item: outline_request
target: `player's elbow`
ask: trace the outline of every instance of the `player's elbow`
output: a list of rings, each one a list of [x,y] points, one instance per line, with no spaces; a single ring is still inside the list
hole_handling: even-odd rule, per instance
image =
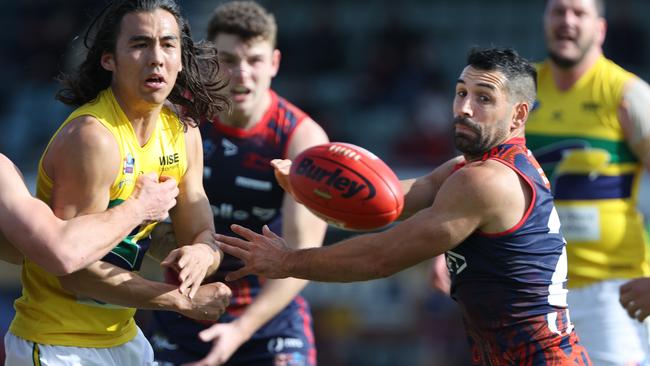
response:
[[[81,258],[69,258],[64,262],[60,263],[60,267],[61,273],[60,275],[68,275],[73,273],[85,267],[88,263],[87,263]]]
[[[47,271],[56,276],[64,276],[75,272],[83,268],[89,264],[86,258],[76,253],[59,249],[50,248],[48,254],[44,256],[41,256],[41,263],[37,263]]]
[[[62,248],[55,245],[56,241],[50,240],[43,236],[37,237],[32,235],[32,239],[28,245],[21,247],[21,250],[24,256],[41,267],[46,271],[57,276],[72,273],[75,269],[76,263],[74,262],[76,258],[71,255],[73,253],[66,253]]]
[[[74,258],[71,256],[64,253],[51,253],[48,259],[44,260],[40,265],[47,271],[56,276],[61,276],[68,275],[82,268],[80,264],[78,259]]]
[[[46,271],[51,274],[56,276],[60,276],[67,275],[74,271],[64,263],[60,261],[55,257],[47,257],[43,256],[40,260],[32,260],[37,264],[43,268]]]

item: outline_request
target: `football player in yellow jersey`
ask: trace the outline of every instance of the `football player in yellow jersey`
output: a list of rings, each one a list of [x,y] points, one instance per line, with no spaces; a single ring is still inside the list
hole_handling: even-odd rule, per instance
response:
[[[129,199],[138,175],[152,173],[174,177],[179,183],[179,193],[170,215],[178,241],[185,245],[171,253],[163,263],[177,270],[181,287],[144,279],[136,274],[148,245],[147,238],[155,223],[138,227],[104,258],[70,275],[54,278],[33,261],[25,260],[22,274],[23,296],[15,301],[16,314],[5,338],[6,365],[44,364],[51,365],[153,365],[153,351],[132,318],[136,308],[171,310],[193,318],[215,320],[222,314],[229,301],[230,291],[222,282],[200,285],[205,275],[214,271],[223,255],[214,243],[212,213],[202,185],[203,161],[200,134],[194,122],[213,116],[226,106],[226,100],[220,93],[222,84],[204,81],[198,71],[197,58],[203,56],[212,68],[206,72],[217,72],[216,49],[210,44],[195,45],[177,4],[172,0],[123,0],[110,2],[91,26],[94,32],[86,37],[87,56],[75,74],[63,76],[64,87],[56,97],[64,103],[78,107],[64,123],[49,143],[39,165],[37,195],[50,205],[56,215],[63,219],[102,212]]]
[[[158,184],[158,178],[148,174],[140,176],[133,195],[122,204],[101,213],[77,217],[66,221],[56,217],[45,203],[31,196],[22,179],[20,171],[6,156],[0,154],[0,258],[13,264],[21,264],[25,255],[49,272],[56,275],[66,275],[76,271],[100,259],[132,230],[145,221],[164,220],[168,215],[168,210],[176,204],[175,198],[178,193],[177,182],[172,178]],[[87,227],[93,227],[92,232]]]
[[[642,324],[629,317],[624,306],[636,317],[638,297],[642,292],[650,293],[650,279],[640,279],[637,285],[646,289],[624,296],[619,305],[619,288],[630,279],[649,275],[645,260],[646,242],[642,217],[636,208],[639,179],[643,168],[650,169],[650,87],[645,82],[604,57],[602,47],[606,35],[605,5],[603,0],[548,0],[543,21],[549,58],[538,66],[538,99],[526,127],[527,143],[552,181],[555,200],[567,244],[571,317],[595,365],[636,365],[649,361],[647,333]]]

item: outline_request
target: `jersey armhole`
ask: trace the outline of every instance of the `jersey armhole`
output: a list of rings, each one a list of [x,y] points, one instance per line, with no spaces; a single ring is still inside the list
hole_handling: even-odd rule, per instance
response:
[[[522,178],[527,183],[530,188],[532,192],[531,199],[530,203],[521,219],[512,227],[504,231],[493,233],[486,233],[479,230],[476,233],[482,236],[490,238],[501,237],[508,235],[516,231],[523,226],[530,216],[531,213],[536,201],[536,192],[535,187],[533,183],[528,176],[524,174],[512,164],[502,159],[496,158],[491,158],[507,166],[516,172],[518,176]]]
[[[284,147],[283,145],[282,158],[284,159],[288,159],[288,150],[295,132],[297,129],[308,117],[309,116],[305,115],[299,120],[298,120],[296,124],[291,130],[287,136],[287,142]]]

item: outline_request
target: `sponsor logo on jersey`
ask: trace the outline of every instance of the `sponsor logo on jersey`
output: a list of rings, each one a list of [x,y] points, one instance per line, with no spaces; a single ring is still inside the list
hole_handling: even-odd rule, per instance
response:
[[[448,269],[451,274],[457,275],[461,273],[467,267],[467,263],[465,257],[461,255],[450,250],[446,252],[446,264]]]
[[[595,102],[584,102],[582,105],[582,109],[585,111],[592,112],[597,112],[601,105]]]
[[[209,139],[204,139],[203,141],[203,145],[204,159],[209,159],[214,153],[217,149],[217,146]]]
[[[165,155],[159,157],[159,163],[161,166],[174,165],[179,163],[179,156],[178,152],[173,154]]]
[[[354,196],[365,188],[368,187],[368,194],[363,200],[372,199],[376,194],[376,189],[369,181],[359,174],[351,170],[348,171],[357,175],[363,182],[341,176],[343,171],[340,167],[333,170],[329,170],[317,165],[312,159],[306,158],[301,161],[296,171],[297,174],[317,182],[321,182],[328,186],[333,188],[340,192],[343,198],[350,198]]]
[[[135,160],[133,156],[129,151],[127,153],[123,160],[122,166],[122,170],[124,177],[118,184],[118,189],[122,189],[125,186],[134,184],[135,180],[134,181]]]
[[[235,185],[241,187],[254,190],[263,191],[272,191],[272,182],[266,181],[250,178],[239,176],[235,177]]]
[[[246,221],[253,217],[254,217],[262,221],[268,221],[275,216],[278,210],[273,208],[265,208],[253,206],[249,211],[244,209],[236,208],[233,204],[227,203],[221,203],[217,205],[213,204],[211,206],[214,217],[229,220]]]
[[[288,338],[277,337],[269,340],[267,344],[267,348],[270,353],[277,353],[281,352],[285,349],[289,348],[300,349],[304,347],[304,343],[301,339],[297,338]]]
[[[123,174],[133,174],[134,172],[135,160],[131,153],[129,152],[128,151],[123,161]]]
[[[221,142],[224,149],[224,156],[234,156],[238,154],[238,147],[233,143],[227,139],[223,137]]]

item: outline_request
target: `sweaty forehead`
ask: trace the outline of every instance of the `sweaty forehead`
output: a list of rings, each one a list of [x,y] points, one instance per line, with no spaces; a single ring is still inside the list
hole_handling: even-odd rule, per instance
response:
[[[128,37],[137,36],[143,36],[155,38],[173,36],[179,37],[180,33],[178,24],[174,15],[167,11],[162,9],[156,9],[152,11],[140,11],[126,14],[122,20],[120,30],[121,35]]]
[[[459,77],[458,82],[470,87],[483,87],[495,90],[504,90],[505,88],[506,76],[501,72],[496,70],[492,71],[478,70],[471,66],[466,66]]]

